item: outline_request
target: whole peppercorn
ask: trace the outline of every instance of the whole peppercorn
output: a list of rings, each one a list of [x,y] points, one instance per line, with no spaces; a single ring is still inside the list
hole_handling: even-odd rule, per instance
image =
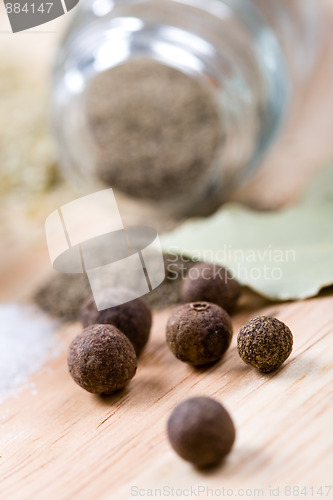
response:
[[[230,451],[235,441],[235,428],[232,420],[229,414],[223,406],[213,399],[206,397],[195,397],[186,400],[179,404],[173,411],[169,418],[167,426],[168,436],[171,444],[174,449],[183,459],[188,461],[201,468],[217,465]]]
[[[273,317],[258,316],[245,324],[240,331],[238,335],[237,342],[238,351],[241,358],[245,363],[255,367],[263,373],[269,373],[279,368],[292,352],[293,342],[293,336],[290,330],[284,323]]]
[[[206,301],[214,303],[225,309],[230,314],[234,309],[240,295],[240,288],[238,284],[232,277],[230,271],[220,266],[208,263],[199,263],[191,268],[183,282],[181,292],[181,297],[183,302]]]
[[[136,296],[132,291],[125,288],[111,288],[106,291],[109,301],[118,304],[121,299],[122,304],[100,311],[97,310],[93,296],[89,297],[83,305],[80,312],[80,319],[84,328],[92,324],[111,324],[115,326],[129,338],[135,349],[137,357],[141,353],[149,338],[152,321],[152,313],[146,301],[142,298],[136,298]]]
[[[196,366],[215,362],[221,358],[228,348],[231,342],[233,330],[231,320],[228,314],[221,308],[215,304],[204,302],[197,302],[182,305],[175,310],[171,315],[168,321],[166,329],[166,337],[169,348],[178,359]]]
[[[69,348],[68,355],[68,366],[70,373],[77,384],[87,391],[92,393],[109,395],[116,391],[125,387],[135,374],[137,365],[134,347],[127,337],[113,325],[92,325],[82,331],[72,342]]]

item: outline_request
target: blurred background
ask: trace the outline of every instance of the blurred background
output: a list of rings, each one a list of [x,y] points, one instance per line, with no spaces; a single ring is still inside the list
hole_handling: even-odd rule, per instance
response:
[[[51,121],[52,71],[66,28],[83,8],[90,9],[93,4],[110,6],[114,0],[83,0],[70,13],[37,28],[13,34],[3,4],[0,0],[0,304],[3,308],[1,361],[2,379],[11,387],[17,364],[23,366],[23,380],[36,372],[28,391],[13,399],[3,412],[1,426],[4,441],[1,464],[10,468],[2,474],[11,491],[27,497],[30,486],[30,498],[61,497],[95,498],[102,489],[107,498],[114,497],[124,478],[137,475],[133,484],[180,484],[184,481],[239,487],[243,481],[258,481],[253,486],[272,485],[280,477],[290,485],[328,478],[332,468],[329,437],[332,419],[330,412],[329,393],[332,383],[331,359],[332,287],[313,300],[273,303],[245,288],[238,311],[233,320],[235,332],[258,311],[285,321],[295,333],[295,350],[289,367],[268,384],[266,379],[239,365],[236,346],[232,346],[225,373],[192,372],[169,353],[165,343],[165,325],[170,311],[154,312],[153,339],[143,359],[129,399],[127,392],[107,399],[90,397],[77,389],[68,375],[65,348],[79,331],[79,323],[69,323],[55,332],[53,323],[39,330],[35,321],[28,323],[22,305],[43,297],[50,313],[74,312],[66,321],[75,320],[88,288],[86,275],[71,275],[54,272],[48,255],[44,227],[46,217],[64,204],[82,196],[82,192],[70,184],[59,165],[59,154]],[[333,0],[324,0],[318,57],[311,74],[304,85],[295,88],[292,105],[278,137],[265,156],[260,166],[246,182],[225,193],[224,202],[235,201],[260,211],[272,211],[294,205],[319,171],[333,162]],[[164,421],[173,404],[197,390],[220,397],[233,407],[240,430],[239,446],[222,474],[200,476],[175,458],[165,439]],[[329,205],[323,222],[318,215],[319,234],[325,233],[317,248],[306,218],[301,237],[292,219],[287,232],[280,223],[283,250],[290,233],[299,242],[305,241],[311,245],[300,245],[300,260],[293,272],[302,298],[304,285],[320,267],[321,286],[330,283],[330,240]],[[141,211],[139,201],[116,193],[124,225],[157,220],[159,233],[180,224],[189,214],[174,218],[157,210]],[[48,339],[59,341],[61,354],[41,367],[49,353]],[[299,48],[307,52],[292,30],[288,32],[294,42],[285,48],[287,56]],[[254,0],[264,8],[269,4],[288,6],[299,0]],[[157,300],[169,306],[174,289],[169,275],[169,286]],[[70,113],[61,108],[59,120],[67,124]],[[238,225],[230,223],[231,230],[244,236]],[[251,233],[267,234],[260,224]],[[82,52],[90,50],[89,43],[83,39]],[[146,2],[129,0],[134,6]],[[239,5],[252,0],[234,0]],[[219,243],[226,236],[219,231]],[[127,490],[122,498],[130,497],[127,483]],[[184,193],[191,192],[184,183]],[[212,87],[218,82],[211,77]],[[309,273],[302,273],[305,264]]]
[[[24,256],[26,246],[43,238],[45,217],[57,207],[78,195],[63,177],[58,164],[54,141],[51,131],[50,109],[51,99],[51,74],[55,55],[66,26],[76,14],[77,8],[70,13],[42,26],[12,35],[4,7],[1,3],[0,10],[0,234],[2,243],[0,268],[3,272]],[[228,194],[226,201],[235,200],[259,209],[275,209],[289,204],[296,200],[317,170],[333,159],[333,1],[324,0],[324,23],[322,47],[312,74],[304,88],[295,95],[295,106],[277,141],[266,156],[261,167],[249,181]],[[129,203],[123,214],[125,222],[132,220],[136,205]]]

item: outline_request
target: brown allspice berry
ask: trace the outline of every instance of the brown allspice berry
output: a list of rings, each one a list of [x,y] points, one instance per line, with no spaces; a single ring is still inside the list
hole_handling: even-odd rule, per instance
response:
[[[247,322],[241,329],[237,338],[237,346],[240,357],[246,363],[256,368],[263,373],[268,373],[277,370],[291,354],[293,345],[293,336],[288,326],[274,317],[258,316]]]
[[[83,305],[80,311],[80,319],[84,328],[92,324],[111,324],[115,326],[129,338],[135,349],[137,357],[139,356],[146,344],[149,338],[152,322],[152,315],[150,307],[143,298],[136,298],[136,296],[130,289],[120,288],[110,288],[104,292],[107,296],[109,302],[118,304],[121,300],[122,304],[99,311],[97,309],[93,296],[90,296]]]
[[[183,302],[205,301],[214,303],[225,309],[229,314],[233,311],[240,296],[240,287],[236,280],[232,277],[230,271],[223,267],[209,263],[199,263],[190,269],[182,284],[181,295]]]
[[[193,397],[182,402],[176,406],[168,420],[167,427],[168,437],[173,448],[183,459],[192,463],[199,468],[203,468],[217,465],[231,450],[234,443],[236,434],[233,422],[228,412],[222,405],[212,398],[206,397]]]
[[[125,335],[113,325],[92,325],[83,330],[72,342],[68,351],[68,365],[69,371],[75,382],[87,391],[92,393],[109,395],[116,391],[124,388],[136,373],[137,363],[135,351],[133,345]]]
[[[204,302],[196,302],[182,305],[175,309],[169,318],[166,329],[166,337],[167,343],[171,351],[178,359],[196,366],[208,364],[218,361],[226,351],[230,345],[233,333],[231,319],[224,309],[215,304]]]

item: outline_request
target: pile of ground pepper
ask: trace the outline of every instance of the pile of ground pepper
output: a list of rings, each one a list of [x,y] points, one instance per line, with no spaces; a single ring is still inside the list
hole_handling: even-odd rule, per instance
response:
[[[72,274],[54,273],[47,282],[38,289],[34,295],[34,301],[44,310],[53,316],[64,321],[74,321],[78,319],[80,309],[83,304],[91,294],[91,290],[87,276],[83,274]],[[197,263],[188,259],[184,259],[179,256],[174,255],[164,254],[164,260],[166,273],[166,277],[161,285],[145,296],[146,300],[152,308],[156,310],[165,308],[172,305],[176,305],[181,303],[181,289],[182,279],[188,270]],[[138,273],[137,279],[141,280],[141,274]],[[136,278],[133,274],[132,278],[134,282]]]
[[[179,195],[189,188],[199,188],[211,165],[222,137],[217,107],[210,88],[206,85],[192,77],[156,61],[139,58],[110,69],[94,77],[88,85],[86,93],[86,117],[95,148],[95,175],[107,184],[134,197],[152,200],[166,200]]]
[[[79,311],[83,303],[90,295],[91,291],[88,279],[85,274],[76,274],[54,273],[48,281],[38,289],[34,296],[34,300],[41,308],[52,316],[64,321],[74,321],[78,319]]]

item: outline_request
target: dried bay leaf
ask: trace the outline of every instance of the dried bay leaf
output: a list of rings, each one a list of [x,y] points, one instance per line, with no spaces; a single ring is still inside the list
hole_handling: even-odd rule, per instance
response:
[[[316,295],[324,287],[333,284],[333,167],[323,170],[312,183],[302,200],[293,207],[273,212],[257,212],[238,204],[226,204],[210,218],[191,219],[175,230],[161,237],[163,250],[173,253],[177,253],[196,259],[223,265],[229,268],[242,285],[246,285],[262,295],[272,299],[286,300],[293,299],[302,299]]]

